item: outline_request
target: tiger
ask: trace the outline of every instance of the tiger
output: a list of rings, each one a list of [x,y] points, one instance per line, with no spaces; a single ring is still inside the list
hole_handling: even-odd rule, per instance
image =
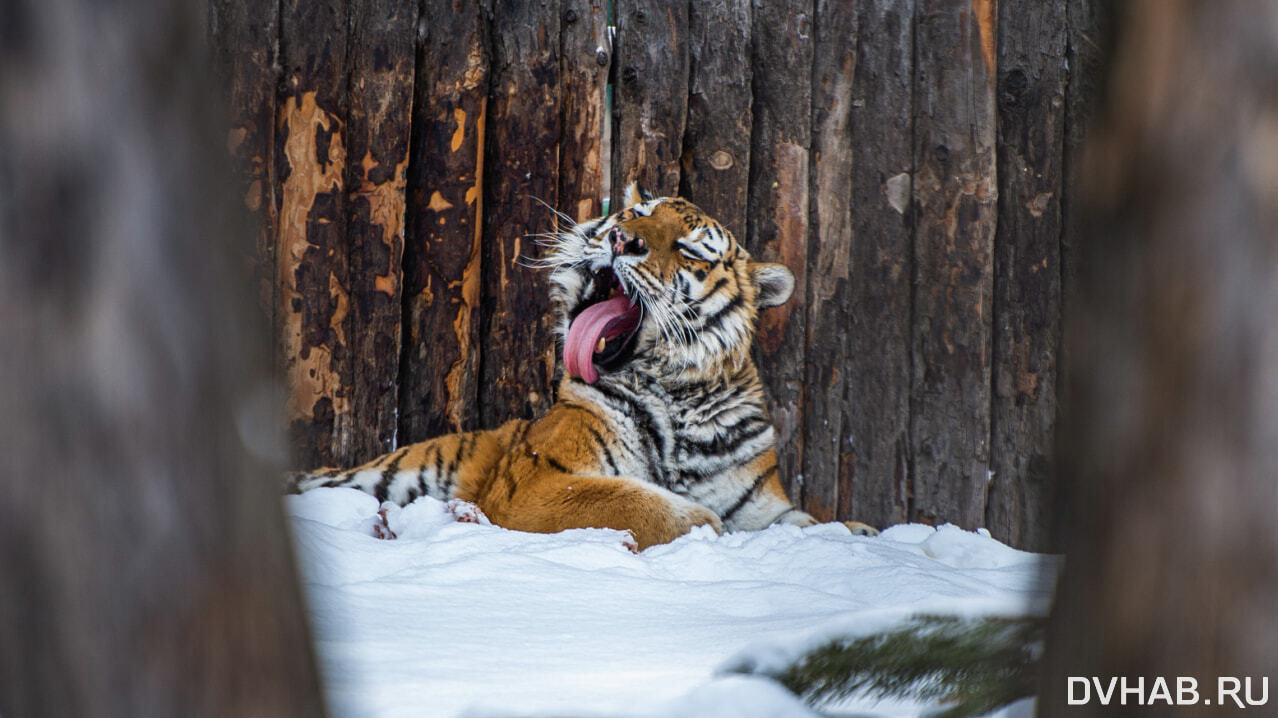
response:
[[[685,198],[652,196],[633,184],[625,190],[625,209],[550,234],[540,264],[549,271],[550,301],[563,361],[556,399],[541,418],[511,420],[497,428],[446,435],[405,446],[355,468],[322,470],[293,475],[290,488],[298,493],[319,487],[352,487],[374,495],[379,501],[405,505],[422,496],[473,503],[491,523],[507,529],[545,533],[589,527],[629,531],[639,550],[669,542],[703,525],[716,532],[758,530],[776,524],[811,526],[819,521],[790,502],[779,478],[775,438],[760,378],[750,352],[759,311],[787,303],[794,288],[794,276],[783,264],[755,261],[729,230]],[[847,522],[855,534],[876,535],[878,530],[862,522]]]

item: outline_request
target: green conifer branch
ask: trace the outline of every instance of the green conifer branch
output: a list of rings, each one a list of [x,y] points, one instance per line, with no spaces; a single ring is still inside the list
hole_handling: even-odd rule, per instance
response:
[[[961,718],[983,714],[1035,693],[1045,620],[1037,617],[992,617],[969,619],[950,616],[923,615],[914,617],[901,627],[856,639],[836,639],[822,645],[779,672],[768,674],[814,707],[858,694],[932,700],[948,705],[935,718]]]

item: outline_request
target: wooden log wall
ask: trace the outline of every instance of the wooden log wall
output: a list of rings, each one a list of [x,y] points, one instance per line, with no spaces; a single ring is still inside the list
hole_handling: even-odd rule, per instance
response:
[[[278,360],[288,376],[293,443],[303,464],[351,464],[409,441],[540,413],[551,403],[556,351],[546,314],[545,277],[528,267],[539,233],[600,213],[606,184],[614,197],[634,178],[658,194],[682,194],[720,218],[758,258],[787,263],[799,281],[790,304],[763,317],[756,353],[772,400],[783,472],[793,496],[817,517],[987,526],[1004,541],[1041,549],[1050,483],[1066,261],[1069,135],[1095,66],[1086,28],[1071,25],[1095,0],[1079,0],[1041,11],[994,0],[714,0],[679,4],[646,0],[418,0],[280,0],[275,4],[214,0],[209,28],[223,65],[233,120],[228,143],[244,180],[246,206],[260,221],[258,268],[262,301],[276,328]],[[603,102],[611,82],[611,116]]]

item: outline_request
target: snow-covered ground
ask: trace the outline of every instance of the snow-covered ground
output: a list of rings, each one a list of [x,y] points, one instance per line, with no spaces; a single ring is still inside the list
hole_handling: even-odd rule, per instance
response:
[[[375,498],[349,489],[319,489],[287,499],[327,693],[335,717],[510,716],[813,716],[786,691],[767,679],[723,673],[730,665],[776,665],[826,636],[876,631],[916,613],[1013,614],[1044,611],[1056,560],[1014,550],[984,535],[950,527],[896,526],[875,538],[854,537],[840,524],[801,529],[780,525],[761,532],[717,536],[707,528],[636,555],[625,547],[626,533],[592,529],[540,536],[455,520],[444,504],[426,497],[403,509],[387,505],[383,513],[394,540],[374,538],[381,520]],[[847,716],[917,716],[931,706],[858,699],[822,711]],[[1000,713],[1007,717],[1030,714],[1028,700]]]

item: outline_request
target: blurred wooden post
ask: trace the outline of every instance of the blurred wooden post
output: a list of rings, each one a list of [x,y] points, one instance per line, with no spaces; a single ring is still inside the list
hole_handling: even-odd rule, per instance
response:
[[[1049,636],[1047,675],[1038,707],[1042,716],[1111,715],[1094,695],[1087,705],[1067,706],[1067,676],[1144,678],[1147,698],[1156,678],[1195,677],[1201,704],[1181,709],[1196,715],[1237,715],[1239,706],[1217,695],[1217,677],[1252,678],[1252,698],[1261,697],[1261,677],[1278,677],[1278,538],[1272,517],[1278,501],[1278,162],[1278,8],[1239,1],[1141,0],[1121,16],[1105,112],[1087,152],[1079,285],[1068,334],[1071,356],[1060,468],[1067,499],[1060,512],[1069,550]]]
[[[257,247],[249,222],[230,221],[250,210],[261,216],[260,195],[231,190],[225,118],[209,108],[215,91],[200,18],[190,3],[144,0],[107,11],[91,0],[8,3],[0,15],[0,302],[0,569],[0,714],[13,718],[93,716],[315,716],[324,712],[275,480],[285,458],[278,392],[270,378],[270,342],[243,259]],[[241,162],[262,173],[263,112],[240,114],[231,136]]]

